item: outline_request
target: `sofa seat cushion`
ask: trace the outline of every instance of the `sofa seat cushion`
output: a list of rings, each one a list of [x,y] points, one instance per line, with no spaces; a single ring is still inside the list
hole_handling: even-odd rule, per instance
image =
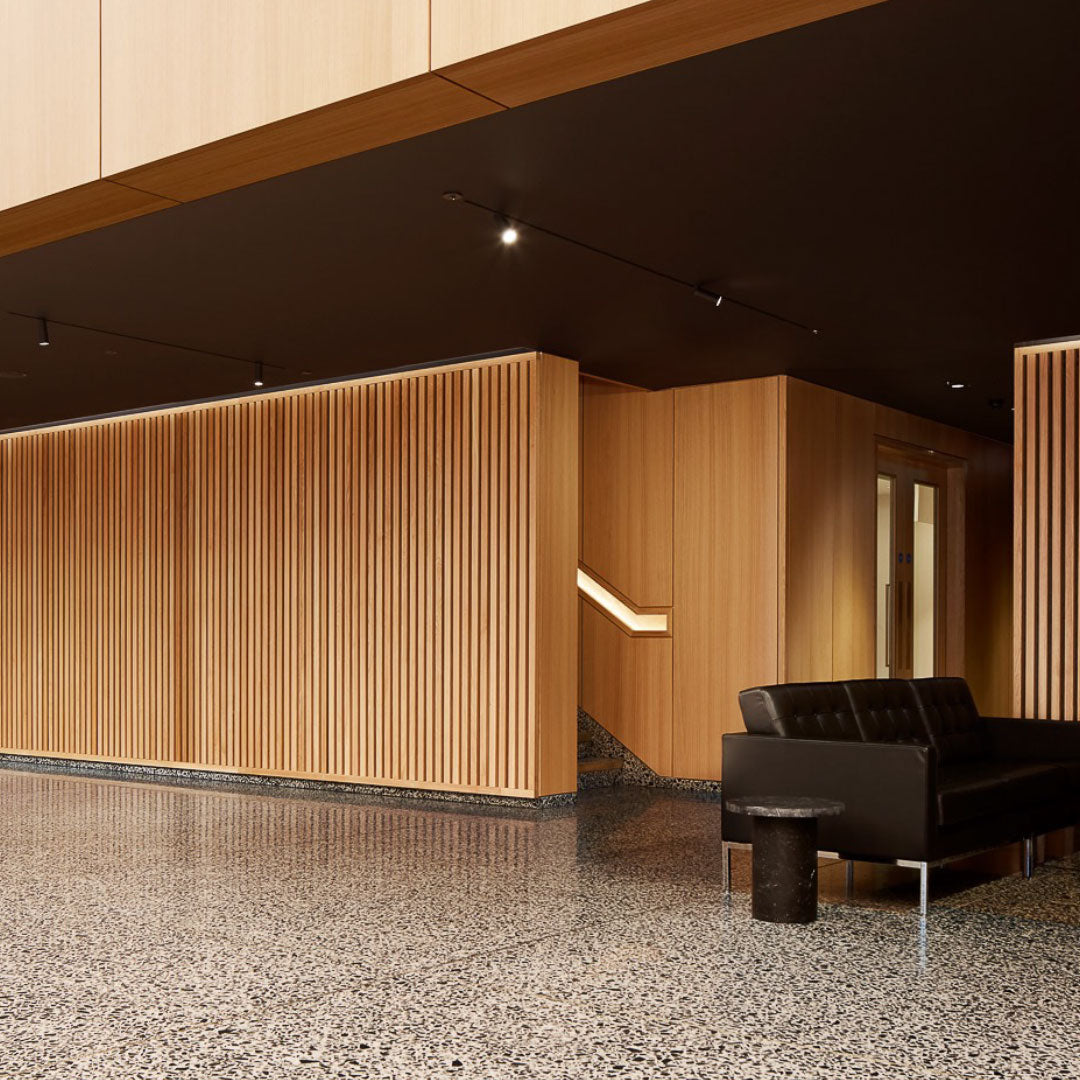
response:
[[[1063,775],[1065,789],[1062,794],[1068,796],[1080,797],[1080,759],[1057,759],[1059,760],[1025,761],[1024,764],[1038,765],[1043,767],[1056,769]]]
[[[939,769],[937,786],[938,820],[940,826],[952,826],[975,819],[1019,810],[1055,800],[1065,794],[1067,786],[1066,773],[1055,764],[1035,763],[1014,763],[984,760],[943,766]]]

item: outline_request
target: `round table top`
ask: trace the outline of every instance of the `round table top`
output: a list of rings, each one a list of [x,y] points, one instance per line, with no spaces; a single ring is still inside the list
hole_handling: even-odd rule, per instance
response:
[[[757,817],[796,818],[813,818],[841,815],[846,805],[841,801],[824,798],[796,796],[743,796],[726,800],[726,807],[730,812]]]

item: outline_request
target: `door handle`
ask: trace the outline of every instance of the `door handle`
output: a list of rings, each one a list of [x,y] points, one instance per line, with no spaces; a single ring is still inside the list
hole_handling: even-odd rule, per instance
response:
[[[886,639],[885,643],[886,655],[886,665],[890,678],[892,675],[893,660],[892,656],[893,628],[892,583],[885,584],[885,593]]]

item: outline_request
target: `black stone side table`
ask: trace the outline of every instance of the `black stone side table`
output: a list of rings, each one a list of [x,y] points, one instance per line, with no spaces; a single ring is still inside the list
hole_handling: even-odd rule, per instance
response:
[[[843,802],[822,798],[787,796],[747,796],[727,800],[726,807],[730,812],[748,815],[752,817],[752,915],[757,920],[781,923],[808,923],[817,919],[817,818],[838,815],[845,809]]]

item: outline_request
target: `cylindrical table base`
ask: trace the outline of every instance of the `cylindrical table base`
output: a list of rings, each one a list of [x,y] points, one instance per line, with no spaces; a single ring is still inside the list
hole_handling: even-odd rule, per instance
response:
[[[817,918],[817,822],[815,818],[754,817],[752,823],[753,859],[752,912],[754,919],[779,923],[809,923]]]

